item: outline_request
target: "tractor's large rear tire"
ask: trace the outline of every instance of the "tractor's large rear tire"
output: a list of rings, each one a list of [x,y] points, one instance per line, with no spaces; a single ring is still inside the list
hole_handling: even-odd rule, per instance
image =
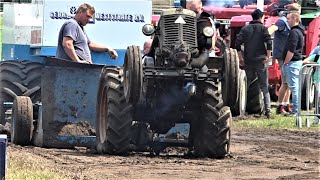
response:
[[[124,63],[124,94],[128,102],[132,104],[136,104],[139,101],[140,95],[142,88],[142,61],[141,52],[139,47],[134,45],[132,46],[128,46],[127,50],[126,51]]]
[[[31,100],[30,97],[22,96],[17,96],[14,101],[13,104],[12,118],[11,129],[11,142],[18,145],[30,145],[33,134],[32,132],[33,130],[33,105]]]
[[[3,61],[0,65],[0,123],[5,125],[5,112],[7,109],[3,107],[3,102],[12,102],[16,96],[27,96],[31,98],[32,102],[41,101],[41,70],[43,67],[43,64],[29,61]]]
[[[234,49],[230,48],[230,62],[229,75],[229,79],[228,98],[228,106],[233,107],[236,102],[237,102],[239,93],[239,89],[240,89],[238,84],[239,82],[239,70],[240,72],[239,65],[239,59],[237,53],[238,52]],[[233,110],[233,108],[230,109]]]
[[[191,124],[191,130],[194,149],[194,152],[196,156],[204,157],[223,158],[229,153],[229,149],[231,133],[230,125],[231,127],[232,116],[229,107],[225,106],[222,99],[220,86],[220,82],[215,82],[207,81],[202,86],[203,90],[202,100],[201,98],[202,105],[200,115],[198,120]]]
[[[246,109],[249,114],[262,114],[262,113],[264,109],[264,105],[263,96],[262,92],[260,88],[258,79],[256,78],[249,86],[247,96],[247,104]]]
[[[225,105],[229,105],[229,91],[228,89],[230,88],[229,81],[230,75],[229,77],[230,71],[230,62],[231,64],[230,55],[230,49],[225,49],[224,52],[223,57],[224,61],[223,70],[222,88],[225,91],[222,91],[222,97]]]
[[[315,93],[315,85],[313,81],[313,77],[314,69],[312,68],[305,68],[303,74],[303,76],[302,81],[303,79],[301,90],[302,88],[301,97],[301,109],[303,110],[307,110],[307,104],[309,103],[309,110],[313,108],[314,107]],[[307,91],[309,91],[309,101],[308,103],[307,100]],[[309,89],[307,89],[307,81],[309,81],[310,82],[309,87]]]
[[[224,53],[224,60],[223,73],[222,86],[223,90],[222,94],[223,100],[225,105],[229,106],[231,109],[232,115],[235,116],[239,115],[240,112],[238,110],[237,102],[239,102],[240,88],[240,81],[241,83],[240,77],[239,58],[236,50],[231,48],[228,48],[223,51]]]
[[[124,95],[123,82],[123,70],[118,67],[105,67],[102,72],[99,86],[97,104],[96,127],[97,151],[100,153],[104,153],[118,155],[126,155],[129,151],[130,140],[132,120],[132,107],[126,100]]]

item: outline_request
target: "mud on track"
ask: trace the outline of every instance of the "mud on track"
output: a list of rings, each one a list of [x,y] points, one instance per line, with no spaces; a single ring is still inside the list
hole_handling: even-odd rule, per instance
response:
[[[58,149],[48,149],[29,146],[30,147],[21,147],[10,144],[9,149],[9,153],[17,157],[28,157],[29,161],[40,162],[45,167],[55,169],[67,175],[72,179],[219,179],[314,179],[320,179],[320,137],[319,132],[308,132],[281,130],[233,129],[231,155],[225,159],[221,160],[209,159],[197,159],[183,154],[183,149],[167,149],[168,154],[153,157],[146,153],[135,154],[125,157],[93,154],[88,150],[79,148],[74,150]]]

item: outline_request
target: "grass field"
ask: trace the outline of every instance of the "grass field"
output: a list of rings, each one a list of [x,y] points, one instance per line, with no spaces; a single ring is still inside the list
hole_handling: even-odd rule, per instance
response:
[[[306,118],[304,115],[302,118],[302,128],[298,128],[296,124],[296,117],[288,117],[281,115],[273,115],[275,116],[271,119],[255,118],[243,120],[235,120],[233,124],[234,127],[237,128],[245,127],[246,128],[264,128],[283,129],[293,129],[305,131],[319,131],[320,129],[320,124],[312,124],[314,117],[309,117],[310,127],[311,128],[306,128]]]
[[[47,166],[46,168],[40,163],[42,162],[34,163],[36,161],[30,161],[29,162],[28,157],[23,158],[14,156],[9,153],[9,158],[7,166],[7,172],[6,179],[18,180],[38,180],[65,179],[71,179],[66,176],[55,169],[49,169]]]

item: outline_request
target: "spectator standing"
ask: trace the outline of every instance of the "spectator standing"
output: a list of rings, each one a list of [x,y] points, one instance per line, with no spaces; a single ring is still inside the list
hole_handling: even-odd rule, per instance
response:
[[[264,96],[265,115],[269,118],[271,117],[270,104],[270,95],[268,89],[268,63],[271,56],[272,43],[270,33],[269,35],[268,30],[262,23],[264,20],[264,14],[261,10],[257,9],[251,13],[253,20],[249,24],[242,28],[236,39],[236,48],[239,55],[240,63],[244,64],[244,68],[247,75],[247,79],[249,83],[253,81],[257,76],[258,78],[259,84]],[[244,46],[244,53],[242,53],[241,48],[242,43]]]
[[[283,14],[280,18],[275,24],[268,28],[269,33],[272,34],[274,33],[274,43],[273,54],[273,58],[276,59],[279,64],[281,73],[281,85],[279,90],[278,101],[278,105],[276,111],[277,114],[284,114],[291,113],[292,109],[290,105],[290,98],[291,92],[289,88],[287,82],[285,77],[284,79],[283,66],[284,61],[283,57],[283,53],[286,41],[289,34],[291,28],[290,27],[287,20],[286,15],[288,14]],[[291,2],[294,4],[290,4],[286,6],[288,12],[296,11],[297,12],[301,11],[301,6],[294,1]]]
[[[290,25],[291,29],[290,33],[286,42],[286,44],[284,54],[284,65],[283,69],[285,77],[289,87],[292,92],[293,108],[292,112],[289,114],[294,115],[297,113],[298,109],[298,101],[299,79],[299,72],[302,66],[302,52],[304,44],[304,27],[299,23],[300,21],[300,14],[297,12],[292,12],[287,15],[288,23]]]
[[[56,57],[76,62],[83,63],[91,64],[92,62],[90,50],[97,52],[107,52],[111,58],[116,59],[118,58],[118,54],[114,49],[92,42],[88,37],[84,29],[84,26],[89,23],[90,19],[92,19],[95,12],[95,8],[90,5],[85,3],[80,5],[76,12],[75,17],[65,22],[62,26],[59,33],[58,41],[58,45],[56,55]]]

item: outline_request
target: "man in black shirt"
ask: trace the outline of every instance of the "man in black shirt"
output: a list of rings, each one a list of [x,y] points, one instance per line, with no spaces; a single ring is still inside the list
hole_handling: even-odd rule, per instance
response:
[[[270,59],[271,55],[272,44],[271,37],[266,27],[262,23],[264,20],[264,14],[261,10],[257,9],[251,14],[253,19],[247,26],[243,27],[237,37],[236,42],[236,48],[238,52],[239,56],[240,63],[244,64],[245,69],[247,76],[248,83],[251,83],[257,76],[258,78],[259,84],[264,96],[265,115],[269,118],[271,117],[270,107],[270,95],[268,89],[268,63]],[[242,53],[241,48],[242,43],[244,46],[244,53]]]
[[[284,65],[283,69],[284,71],[284,75],[287,81],[289,87],[292,93],[293,108],[292,115],[296,114],[298,110],[298,101],[299,79],[299,72],[302,66],[302,52],[304,45],[304,27],[299,23],[300,19],[300,15],[296,12],[291,12],[293,13],[288,14],[287,19],[288,19],[288,23],[291,27],[291,31],[290,32],[287,40],[283,57],[284,57]]]

